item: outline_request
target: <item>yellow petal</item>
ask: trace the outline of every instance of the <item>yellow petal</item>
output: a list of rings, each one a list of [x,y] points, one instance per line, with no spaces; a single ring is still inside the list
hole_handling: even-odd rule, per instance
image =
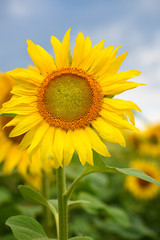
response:
[[[3,112],[6,113],[16,114],[27,115],[32,114],[36,112],[37,112],[37,107],[35,106],[19,105],[21,106],[8,107],[6,106],[9,106],[8,101],[7,104],[4,105]]]
[[[85,130],[88,135],[93,149],[100,154],[104,156],[109,157],[111,156],[106,146],[100,139],[98,136],[90,127],[86,127]]]
[[[24,96],[18,97],[14,95],[7,103],[8,104],[4,103],[3,106],[3,107],[8,106],[8,107],[12,107],[20,104],[29,104],[33,103],[37,101],[37,96],[33,96],[27,97],[29,96]]]
[[[111,65],[107,70],[106,75],[112,75],[118,72],[119,69],[122,63],[128,54],[128,52],[122,54],[116,58],[115,59]]]
[[[146,85],[141,83],[130,82],[128,81],[129,82],[124,82],[120,84],[113,84],[109,86],[103,86],[102,89],[104,95],[112,96],[117,95],[127,90],[135,88],[142,85]]]
[[[45,134],[43,138],[41,146],[40,151],[41,154],[40,154],[42,162],[45,163],[45,161],[48,161],[48,158],[50,154],[53,155],[53,144],[55,132],[55,128],[54,127],[50,127]]]
[[[7,174],[11,173],[15,166],[18,164],[22,157],[22,153],[19,149],[18,151],[18,146],[16,145],[12,145],[12,146],[9,151],[6,159],[3,165],[3,170],[2,168],[3,173],[7,173]]]
[[[0,146],[0,164],[5,158],[6,160],[6,157],[10,149],[12,144],[10,140],[5,141],[3,138],[3,141]]]
[[[63,158],[64,142],[65,137],[66,133],[67,132],[59,128],[56,128],[55,130],[55,134],[53,146],[53,151],[56,158],[60,165],[62,165]]]
[[[28,147],[28,152],[34,151],[32,150],[35,149],[40,143],[44,135],[45,134],[49,127],[49,125],[46,121],[42,121],[42,122],[39,126],[32,140],[32,142],[29,148]]]
[[[37,88],[29,88],[24,86],[26,85],[21,86],[17,85],[14,85],[12,89],[11,93],[16,95],[19,96],[25,96],[23,95],[31,96],[35,96],[37,93]]]
[[[73,53],[72,62],[72,67],[78,67],[82,60],[83,60],[84,54],[83,56],[84,50],[84,44],[85,42],[83,34],[80,32],[77,37],[76,40],[74,49]]]
[[[108,121],[115,126],[119,127],[120,128],[124,128],[128,129],[138,132],[140,131],[134,126],[130,123],[124,119],[123,119],[115,113],[114,112],[110,112],[106,110],[102,109],[101,113],[100,113],[102,117],[103,117]]]
[[[64,162],[65,166],[69,166],[68,165],[70,162],[72,158],[74,151],[72,140],[72,132],[71,130],[67,130],[69,131],[65,134],[64,145]]]
[[[86,71],[88,71],[92,65],[95,60],[96,60],[98,55],[99,55],[102,50],[104,46],[104,41],[102,41],[100,42],[92,48],[91,49],[88,54],[84,59],[83,62],[82,61],[80,65],[79,63],[79,67]]]
[[[29,147],[36,132],[39,126],[37,124],[36,126],[29,130],[24,136],[22,140],[19,145],[19,147],[21,150],[25,149]]]
[[[84,130],[82,129],[78,130],[76,130],[72,131],[72,141],[74,145],[74,148],[78,154],[80,161],[82,164],[83,165],[87,162],[92,165],[93,165],[93,153],[91,148],[91,144],[88,136]]]
[[[112,107],[116,109],[129,109],[141,111],[141,110],[136,104],[131,101],[127,101],[119,99],[104,98],[103,101],[104,103],[111,106]]]
[[[20,70],[19,68],[19,70],[15,72],[15,70],[9,71],[8,74],[17,82],[27,82],[36,86],[40,86],[41,83],[44,79],[44,77],[38,73],[34,71],[27,69],[22,69]]]
[[[123,136],[119,129],[118,129],[112,125],[108,123],[100,117],[98,118],[94,121],[93,120],[92,125],[100,135],[102,138],[110,142],[113,142],[118,143],[123,146],[125,146],[125,141]]]
[[[88,71],[89,72],[92,74],[95,74],[98,78],[101,73],[102,75],[103,68],[105,68],[105,71],[108,66],[110,62],[110,55],[113,49],[113,46],[110,46],[106,48],[101,51],[93,63]]]
[[[27,41],[28,47],[27,49],[30,56],[35,65],[39,70],[42,75],[46,77],[48,75],[52,73],[56,68],[53,57],[41,47],[39,45],[35,45],[32,41],[28,40]]]
[[[137,76],[141,74],[141,72],[136,70],[130,70],[128,71],[122,72],[109,76],[111,75],[107,76],[107,75],[104,77],[105,76],[101,77],[100,77],[99,81],[100,81],[102,86],[107,86],[111,84],[119,83],[120,81],[120,83],[127,80]]]
[[[69,66],[69,59],[68,55],[70,50],[70,28],[66,33],[65,35],[62,44],[56,37],[52,36],[51,39],[51,43],[55,53],[55,61],[56,65],[58,68],[67,67]]]
[[[12,130],[9,136],[10,137],[15,137],[20,135],[26,132],[38,124],[42,121],[43,121],[43,119],[40,115],[39,113],[33,113],[32,115],[26,116],[25,117],[22,121],[18,123],[16,127]]]

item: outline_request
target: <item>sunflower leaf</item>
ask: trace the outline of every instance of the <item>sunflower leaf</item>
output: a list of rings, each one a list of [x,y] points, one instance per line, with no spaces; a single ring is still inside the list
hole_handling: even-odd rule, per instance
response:
[[[49,208],[55,217],[56,219],[57,217],[57,207],[55,205],[55,200],[47,200],[41,193],[36,190],[31,188],[31,187],[19,185],[21,186],[18,187],[21,193],[25,200],[30,201],[34,203],[38,203],[45,206]]]
[[[26,216],[18,215],[20,216],[14,216],[9,218],[6,223],[9,227],[10,226],[16,239],[21,240],[38,240],[36,239],[43,240],[48,240],[48,238],[43,229],[41,225],[34,219],[30,217]]]
[[[94,196],[93,196],[90,194],[83,192],[82,191],[79,195],[79,198],[87,200],[87,201],[91,203],[88,205],[83,205],[84,209],[91,214],[95,214],[96,215],[101,211],[103,215],[108,216],[113,219],[116,223],[124,227],[128,227],[130,226],[130,222],[128,217],[124,210],[116,206],[111,206],[104,203],[100,200]]]
[[[75,208],[79,208],[86,204],[90,204],[90,201],[86,200],[78,200],[74,201],[68,201],[68,210],[74,209]]]
[[[137,177],[138,178],[142,179],[151,183],[155,184],[160,187],[160,183],[156,180],[142,171],[138,169],[130,168],[119,168],[107,165],[106,161],[101,158],[100,155],[95,152],[94,153],[94,166],[92,166],[88,164],[86,164],[86,167],[83,173],[83,176],[85,176],[91,173],[97,172],[116,173],[120,173]]]
[[[46,198],[39,192],[38,191],[31,188],[31,187],[19,185],[21,186],[18,187],[21,193],[25,200],[26,199],[28,201],[35,202],[33,203],[38,203],[44,205],[48,207],[48,203]]]

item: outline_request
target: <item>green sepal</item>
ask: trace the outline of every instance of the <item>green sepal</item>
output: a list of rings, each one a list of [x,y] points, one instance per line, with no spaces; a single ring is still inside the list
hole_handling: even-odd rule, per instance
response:
[[[17,114],[7,113],[1,113],[0,116],[5,117],[13,117],[13,118],[17,116]]]

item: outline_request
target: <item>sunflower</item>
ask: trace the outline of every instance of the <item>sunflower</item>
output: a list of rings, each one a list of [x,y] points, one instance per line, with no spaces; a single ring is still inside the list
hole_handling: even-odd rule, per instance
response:
[[[160,155],[160,124],[155,124],[157,125],[152,125],[148,127],[140,134],[135,134],[135,133],[130,135],[129,137],[129,141],[134,148],[142,155],[146,155],[155,156],[153,157]]]
[[[138,178],[133,176],[127,176],[125,180],[125,185],[128,190],[138,199],[146,200],[154,198],[159,192],[159,188],[158,186],[154,184]],[[133,168],[139,169],[143,171],[145,173],[158,181],[160,181],[160,170],[158,166],[155,162],[150,162],[143,160],[134,160],[134,161],[130,163],[130,167]]]
[[[29,157],[26,150],[20,150],[19,148],[19,144],[21,141],[23,137],[23,135],[18,137],[10,138],[9,137],[10,132],[12,131],[13,127],[5,128],[2,131],[3,127],[13,118],[6,116],[1,116],[0,119],[0,162],[3,162],[2,170],[3,174],[9,174],[16,168],[19,173],[20,173],[28,182],[31,177],[38,180],[35,181],[31,184],[37,187],[38,187],[38,182],[40,182],[42,178],[42,169],[48,172],[51,168],[51,164],[50,162],[50,167],[44,166],[41,161],[36,160],[40,159],[40,155],[39,151],[35,152],[32,158],[32,161],[30,161]],[[0,107],[7,99],[8,101],[11,97],[10,90],[11,90],[13,85],[14,85],[12,78],[5,74],[0,73]],[[39,186],[41,186],[40,183]]]
[[[32,41],[27,40],[28,48],[28,52],[36,67],[36,71],[31,69],[14,69],[8,73],[15,79],[16,83],[11,92],[13,96],[10,101],[4,104],[1,113],[12,113],[17,115],[10,123],[6,124],[7,127],[12,126],[16,127],[10,132],[10,137],[16,137],[20,135],[25,134],[20,144],[21,149],[28,148],[28,153],[32,155],[39,148],[41,152],[41,158],[43,161],[50,155],[54,157],[56,166],[62,166],[62,161],[67,166],[70,162],[75,150],[78,154],[80,161],[83,165],[87,162],[93,166],[93,153],[92,149],[104,156],[109,157],[110,155],[106,146],[103,141],[115,142],[125,147],[125,141],[121,129],[127,129],[137,131],[137,129],[134,125],[134,117],[131,109],[140,111],[139,107],[131,101],[124,101],[113,97],[125,91],[136,87],[143,84],[126,81],[133,77],[138,76],[141,72],[133,70],[118,73],[121,64],[129,52],[127,52],[117,57],[116,56],[119,47],[115,48],[111,46],[104,48],[104,40],[92,47],[91,41],[89,37],[84,38],[81,32],[77,36],[72,57],[70,51],[70,28],[64,36],[62,43],[54,36],[51,37],[51,43],[53,47],[55,55],[55,59],[39,45],[35,45]]]

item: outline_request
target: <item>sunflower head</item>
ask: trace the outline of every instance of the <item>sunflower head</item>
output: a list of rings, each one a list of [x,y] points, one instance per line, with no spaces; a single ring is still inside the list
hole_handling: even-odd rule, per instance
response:
[[[129,192],[133,194],[133,196],[137,198],[138,199],[144,200],[148,200],[153,198],[156,197],[159,192],[159,187],[154,184],[138,178],[133,176],[127,176],[125,180],[125,185]],[[160,181],[160,170],[158,165],[154,162],[150,162],[143,160],[138,159],[133,161],[132,161],[130,165],[131,168],[135,168],[141,170],[145,173],[158,181]]]
[[[129,137],[129,141],[132,147],[134,148],[142,155],[158,156],[160,155],[160,124],[156,124],[158,125],[150,126],[146,129],[140,134],[136,134],[136,133],[130,135]]]
[[[35,68],[23,69],[18,69],[8,72],[15,79],[16,83],[12,90],[13,96],[11,100],[4,104],[1,112],[8,113],[13,113],[17,115],[10,123],[6,124],[7,127],[11,126],[15,126],[11,132],[9,137],[14,137],[25,134],[20,144],[21,149],[28,148],[28,153],[32,154],[38,149],[40,149],[42,160],[47,159],[49,155],[53,157],[55,167],[62,166],[63,160],[65,165],[69,164],[75,150],[78,154],[80,160],[83,166],[87,162],[93,165],[93,154],[92,149],[104,156],[110,156],[106,146],[103,141],[105,140],[125,146],[125,141],[121,129],[138,130],[134,125],[134,118],[132,110],[140,110],[137,105],[130,101],[125,101],[113,97],[125,91],[136,87],[143,84],[127,81],[141,73],[135,70],[131,70],[124,72],[118,72],[121,64],[127,55],[127,52],[117,57],[116,55],[119,47],[113,49],[113,45],[104,49],[104,40],[92,47],[91,41],[89,37],[84,38],[83,34],[79,33],[76,40],[72,57],[70,53],[70,28],[64,36],[62,43],[54,36],[51,37],[51,42],[55,55],[55,59],[41,47],[28,40],[28,52],[35,65]]]

